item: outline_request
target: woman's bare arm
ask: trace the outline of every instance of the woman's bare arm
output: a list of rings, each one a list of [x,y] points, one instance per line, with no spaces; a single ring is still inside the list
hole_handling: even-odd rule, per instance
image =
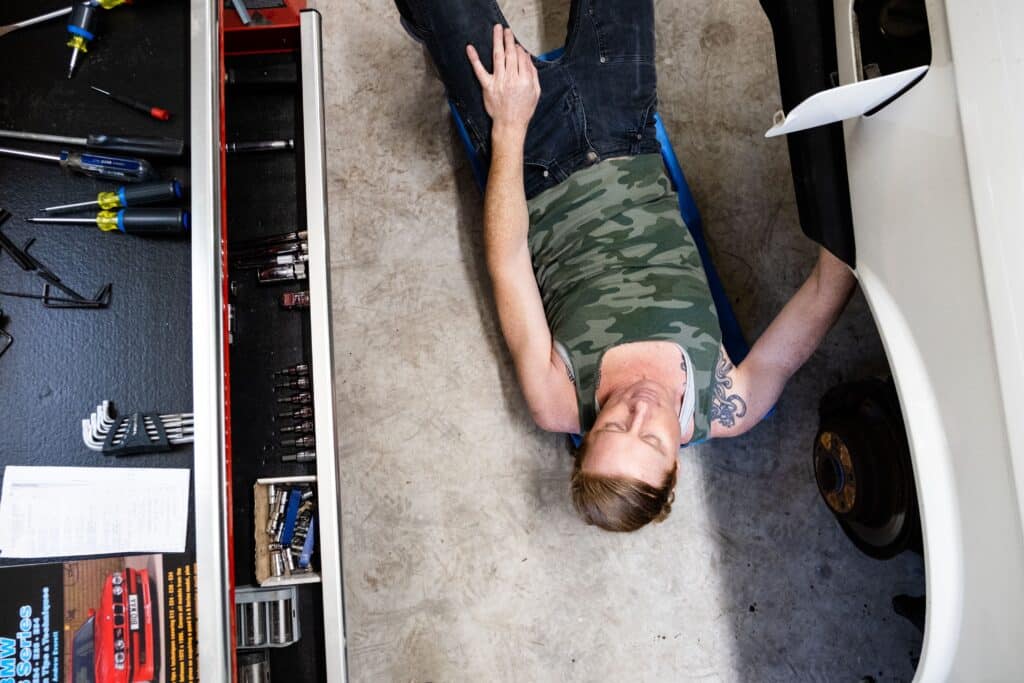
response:
[[[540,94],[539,78],[529,54],[515,43],[511,30],[494,26],[494,73],[487,73],[473,47],[467,46],[467,55],[482,86],[485,106],[492,119],[491,159],[484,205],[484,249],[502,332],[515,365],[518,381],[535,422],[544,429],[561,429],[566,417],[561,414],[568,382],[555,351],[532,266],[528,243],[529,219],[524,188],[523,153],[527,129]],[[574,401],[568,403],[575,410]]]
[[[807,361],[836,321],[852,295],[856,282],[855,277],[845,263],[821,247],[818,260],[808,278],[756,342],[748,355],[738,367],[733,367],[724,350],[716,372],[717,384],[712,406],[712,437],[736,436],[747,431],[759,422],[775,403],[790,377]]]

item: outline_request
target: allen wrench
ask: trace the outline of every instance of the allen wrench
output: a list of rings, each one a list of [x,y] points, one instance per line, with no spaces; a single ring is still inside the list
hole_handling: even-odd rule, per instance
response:
[[[0,295],[39,300],[48,308],[104,308],[108,306],[111,298],[112,284],[108,283],[99,288],[92,298],[85,297],[65,284],[56,274],[29,252],[35,242],[35,238],[29,239],[22,248],[17,247],[12,240],[0,231],[0,252],[6,251],[19,268],[27,272],[33,272],[44,281],[42,295],[10,291],[0,291]],[[0,225],[7,221],[12,215],[7,211],[0,208]],[[53,289],[60,291],[64,296],[55,295],[51,293]]]
[[[3,328],[5,317],[2,309],[0,309],[0,355],[1,357],[14,342],[14,337]]]
[[[81,424],[83,442],[89,449],[109,455],[130,455],[169,451],[173,446],[194,442],[194,419],[192,413],[157,414],[153,413],[135,413],[119,417],[114,415],[111,402],[104,400]]]

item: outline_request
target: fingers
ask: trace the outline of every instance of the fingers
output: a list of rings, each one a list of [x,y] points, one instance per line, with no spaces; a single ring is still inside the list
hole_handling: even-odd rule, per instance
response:
[[[530,75],[533,66],[532,60],[528,52],[521,46],[517,46],[517,54],[518,68],[520,73]]]
[[[468,43],[466,47],[467,56],[470,62],[474,72],[478,80],[482,86],[486,86],[489,82],[491,78],[491,74],[485,69],[474,46]]]
[[[505,58],[506,62],[505,67],[508,74],[512,76],[518,75],[519,67],[518,51],[513,32],[510,28],[505,28],[503,33]]]
[[[539,96],[541,90],[539,80],[539,75],[530,53],[519,45],[518,48],[520,73],[528,78],[533,87],[535,94]]]
[[[523,75],[528,75],[539,86],[536,67],[529,53],[521,46],[517,44],[512,30],[497,23],[493,28],[493,73],[488,72],[483,64],[475,47],[471,44],[466,45],[466,54],[475,75],[482,86],[488,86],[496,79],[501,80],[506,74],[513,78]]]
[[[505,70],[504,29],[500,24],[496,24],[493,29],[492,37],[493,51],[492,57],[493,59],[493,76],[499,80],[504,76]]]

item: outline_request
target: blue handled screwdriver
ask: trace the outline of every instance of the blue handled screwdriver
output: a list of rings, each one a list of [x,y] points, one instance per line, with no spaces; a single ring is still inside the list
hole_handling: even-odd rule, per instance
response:
[[[147,161],[138,158],[116,157],[86,152],[72,152],[64,150],[57,154],[46,154],[4,147],[0,147],[0,155],[6,155],[39,160],[56,162],[63,168],[96,178],[118,182],[142,182],[156,179],[158,175]]]

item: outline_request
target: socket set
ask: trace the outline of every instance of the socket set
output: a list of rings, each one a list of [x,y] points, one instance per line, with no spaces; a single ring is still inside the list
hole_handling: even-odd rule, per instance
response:
[[[307,231],[301,230],[267,237],[259,239],[231,244],[232,260],[232,267],[236,269],[255,270],[259,284],[270,284],[307,279],[306,264],[308,260],[308,252]]]
[[[274,372],[274,391],[287,394],[278,399],[278,403],[287,403],[296,407],[284,408],[277,414],[277,421],[289,422],[278,427],[277,441],[266,445],[265,450],[288,450],[280,455],[281,462],[307,463],[315,461],[316,457],[311,387],[310,368],[308,363],[302,362]]]
[[[239,683],[271,683],[269,654],[268,650],[239,653],[237,659],[238,679]]]
[[[254,487],[255,551],[256,579],[261,586],[316,582],[320,580],[313,564],[316,549],[317,517],[315,477],[304,476],[258,479]]]
[[[235,598],[236,620],[236,641],[238,650],[286,647],[295,643],[300,639],[301,635],[298,613],[298,594],[295,586],[268,589],[250,586],[236,587]]]

